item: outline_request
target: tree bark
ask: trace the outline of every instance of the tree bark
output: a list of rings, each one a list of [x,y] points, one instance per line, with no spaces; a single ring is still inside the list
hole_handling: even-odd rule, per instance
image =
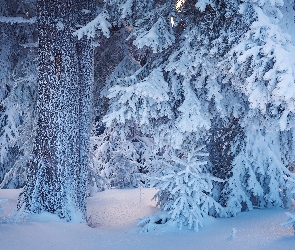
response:
[[[86,193],[89,141],[90,135],[93,74],[92,49],[89,41],[79,41],[73,35],[81,18],[82,9],[87,2],[82,4],[77,0],[62,1],[58,0],[37,0],[38,15],[39,53],[38,89],[37,116],[38,114],[37,133],[33,153],[33,159],[29,165],[28,181],[19,200],[19,205],[34,213],[45,211],[56,214],[61,218],[65,218],[69,221],[74,219],[85,220],[86,216]]]

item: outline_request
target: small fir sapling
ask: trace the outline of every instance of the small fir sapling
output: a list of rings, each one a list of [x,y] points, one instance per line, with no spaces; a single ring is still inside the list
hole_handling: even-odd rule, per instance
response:
[[[155,196],[158,205],[160,205],[160,213],[150,217],[144,218],[138,223],[142,231],[148,231],[157,227],[155,224],[164,224],[167,222],[176,226],[181,229],[184,227],[198,231],[199,227],[203,225],[203,221],[213,209],[217,213],[223,208],[211,197],[212,181],[220,181],[220,180],[211,176],[207,171],[205,166],[207,162],[202,160],[201,158],[208,155],[202,152],[203,146],[189,152],[172,149],[167,149],[163,156],[159,158],[157,164],[159,164],[158,169],[151,178],[150,185],[159,190]]]

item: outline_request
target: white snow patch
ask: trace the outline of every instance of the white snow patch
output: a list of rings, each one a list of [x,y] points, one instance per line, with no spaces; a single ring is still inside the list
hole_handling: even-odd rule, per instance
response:
[[[87,36],[88,40],[89,38],[93,38],[98,34],[98,30],[100,30],[105,37],[106,35],[107,39],[110,35],[110,31],[109,30],[111,26],[111,24],[107,21],[109,17],[109,15],[105,12],[101,12],[96,18],[84,26],[73,33],[73,34],[77,36],[79,40],[84,36]]]
[[[64,24],[60,21],[58,21],[56,25],[57,29],[61,31],[62,30],[64,30]]]
[[[5,23],[16,24],[27,23],[32,24],[36,23],[37,18],[35,17],[27,19],[28,18],[18,17],[12,17],[0,16],[0,23]]]

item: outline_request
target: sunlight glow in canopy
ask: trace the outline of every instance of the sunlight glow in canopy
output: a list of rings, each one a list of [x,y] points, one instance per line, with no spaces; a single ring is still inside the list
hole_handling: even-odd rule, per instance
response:
[[[181,12],[182,8],[186,1],[187,0],[176,0],[176,2],[175,6],[178,12]]]

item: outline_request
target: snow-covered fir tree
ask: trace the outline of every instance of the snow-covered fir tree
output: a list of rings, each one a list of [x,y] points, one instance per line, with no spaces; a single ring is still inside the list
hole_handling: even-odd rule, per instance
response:
[[[210,194],[213,188],[213,181],[221,181],[211,176],[206,167],[207,162],[201,159],[208,155],[202,152],[203,146],[195,149],[177,150],[172,148],[166,150],[163,156],[158,156],[156,161],[151,162],[151,164],[157,164],[157,170],[152,173],[150,177],[150,185],[159,190],[156,194],[154,198],[158,200],[158,204],[162,210],[155,215],[147,218],[142,219],[138,225],[142,227],[140,231],[149,231],[155,229],[157,225],[166,223],[173,224],[180,228],[186,227],[198,231],[200,226],[203,226],[203,219],[207,217],[210,213],[217,214],[222,208],[220,204],[214,200]]]
[[[139,183],[142,183],[144,176],[141,174],[145,171],[142,163],[144,160],[144,155],[146,155],[150,144],[148,138],[144,138],[138,133],[135,125],[122,125],[116,122],[112,122],[107,127],[103,133],[92,137],[93,144],[92,148],[94,149],[93,156],[94,175],[98,175],[104,179],[102,185],[109,188],[137,187]],[[126,55],[122,60],[115,68],[113,73],[108,78],[105,85],[98,94],[103,99],[105,99],[108,93],[108,89],[117,84],[117,80],[131,75],[139,69],[140,65],[135,59],[130,56],[127,46],[123,44],[119,47],[125,52],[121,53]],[[102,103],[99,110],[101,115],[105,110]],[[127,32],[125,30],[119,30],[120,34]],[[111,48],[116,50],[116,46]],[[100,178],[95,182],[100,182]],[[122,55],[118,55],[120,59]]]
[[[245,33],[235,43],[225,56],[225,60],[221,64],[221,69],[230,73],[223,78],[223,82],[231,85],[243,96],[245,109],[239,119],[239,123],[242,129],[242,136],[232,144],[232,171],[224,189],[221,193],[221,203],[227,207],[227,216],[233,215],[242,210],[252,209],[253,206],[264,207],[275,205],[286,206],[290,205],[291,191],[290,172],[285,168],[293,162],[294,156],[292,152],[293,108],[294,63],[293,56],[294,47],[291,43],[289,35],[283,32],[279,24],[282,14],[279,8],[284,2],[254,2],[250,1],[240,5],[240,14],[251,21]],[[288,139],[284,141],[284,135],[288,134]],[[293,6],[290,2],[286,1],[286,5]]]
[[[232,216],[243,210],[253,209],[253,207],[268,207],[276,205],[283,207],[289,207],[291,202],[293,181],[292,181],[290,172],[283,163],[280,156],[279,141],[279,133],[266,133],[263,135],[262,131],[251,128],[247,128],[251,131],[246,131],[246,136],[242,147],[239,154],[234,159],[232,162],[233,167],[225,186],[222,191],[221,198],[222,203],[227,208],[223,211],[225,216]]]
[[[109,89],[110,107],[109,112],[104,119],[108,127],[114,121],[124,124],[130,120],[141,125],[141,132],[153,137],[157,149],[154,154],[164,154],[166,149],[172,146],[176,149],[185,147],[184,139],[187,135],[193,144],[197,145],[201,142],[208,146],[210,162],[206,170],[224,181],[214,183],[213,193],[209,194],[226,207],[225,212],[214,214],[221,216],[231,216],[245,209],[250,209],[254,206],[287,205],[290,199],[290,189],[286,180],[290,176],[284,164],[281,149],[291,159],[290,150],[286,150],[284,146],[273,148],[271,144],[281,143],[277,135],[281,134],[280,130],[291,129],[293,89],[285,96],[286,87],[294,85],[292,59],[285,63],[279,63],[279,55],[274,53],[276,48],[288,56],[293,47],[279,28],[278,23],[280,12],[278,8],[282,3],[247,2],[241,4],[234,1],[187,1],[174,5],[156,1],[148,13],[132,15],[136,5],[131,1],[114,7],[121,15],[117,15],[112,24],[119,25],[133,25],[129,38],[142,51],[146,51],[146,60],[141,69],[130,77],[118,80],[118,85]],[[229,207],[233,202],[228,188],[235,178],[240,197],[235,200],[236,207]],[[271,97],[265,100],[257,95],[254,101],[253,82],[262,84],[261,89],[265,89],[263,96],[267,95]],[[278,87],[273,95],[266,82],[277,78]],[[264,143],[259,144],[249,141],[254,130]],[[246,154],[252,164],[247,164],[247,169],[240,166],[244,163],[241,157]],[[262,153],[265,159],[256,165],[252,159],[262,157]],[[280,192],[274,193],[273,186],[281,187]],[[262,168],[267,176],[260,178]],[[242,178],[237,178],[247,173],[250,177]],[[276,152],[277,157],[271,156],[271,151]],[[280,87],[284,79],[289,82]],[[109,1],[108,10],[112,9]],[[161,35],[165,29],[165,36]],[[280,71],[279,66],[285,68]]]
[[[2,5],[0,22],[1,30],[1,98],[1,112],[0,139],[1,147],[0,176],[1,188],[6,187],[22,187],[26,180],[26,162],[28,161],[32,147],[33,130],[34,120],[36,80],[37,72],[36,51],[35,12],[31,1],[27,2],[15,2],[3,1]]]
[[[134,128],[131,132],[128,127],[124,129],[124,125],[118,126],[115,125],[110,128],[107,128],[102,135],[92,137],[92,141],[94,149],[93,168],[95,172],[94,179],[98,175],[106,181],[102,182],[98,180],[97,187],[101,190],[108,188],[128,188],[137,187],[144,184],[146,178],[144,175],[145,172],[144,161],[147,157],[150,149],[149,146],[151,143],[148,138],[139,137]]]
[[[201,225],[201,221],[207,214],[211,208],[219,208],[218,204],[210,195],[212,187],[212,177],[205,168],[199,166],[198,160],[194,157],[188,156],[184,152],[182,156],[176,156],[171,160],[172,155],[168,156],[170,152],[182,151],[189,144],[196,145],[203,140],[204,130],[210,129],[210,117],[206,112],[203,116],[203,110],[191,84],[190,70],[182,72],[175,59],[175,64],[167,65],[166,60],[171,53],[175,39],[175,35],[170,22],[170,15],[174,10],[174,5],[163,3],[157,3],[155,8],[140,19],[134,21],[134,26],[129,39],[134,39],[134,45],[147,51],[151,49],[146,61],[141,68],[131,75],[117,80],[117,84],[109,89],[110,107],[108,113],[104,118],[107,128],[115,122],[127,126],[133,123],[140,127],[141,133],[153,138],[154,142],[153,149],[154,156],[146,164],[150,165],[149,174],[156,173],[150,180],[150,184],[160,189],[158,202],[164,211],[169,211],[166,220],[173,221],[180,227],[185,226],[196,229]],[[191,165],[182,177],[186,180],[187,192],[172,192],[172,190],[182,189],[181,183],[176,176],[185,171],[185,165]],[[186,61],[181,63],[182,69],[185,68]],[[168,180],[165,173],[169,173],[170,179]],[[161,157],[162,164],[158,163]],[[174,71],[170,75],[166,73]],[[172,171],[175,176],[171,177]],[[194,197],[189,198],[192,193]],[[180,200],[186,202],[182,204]]]

